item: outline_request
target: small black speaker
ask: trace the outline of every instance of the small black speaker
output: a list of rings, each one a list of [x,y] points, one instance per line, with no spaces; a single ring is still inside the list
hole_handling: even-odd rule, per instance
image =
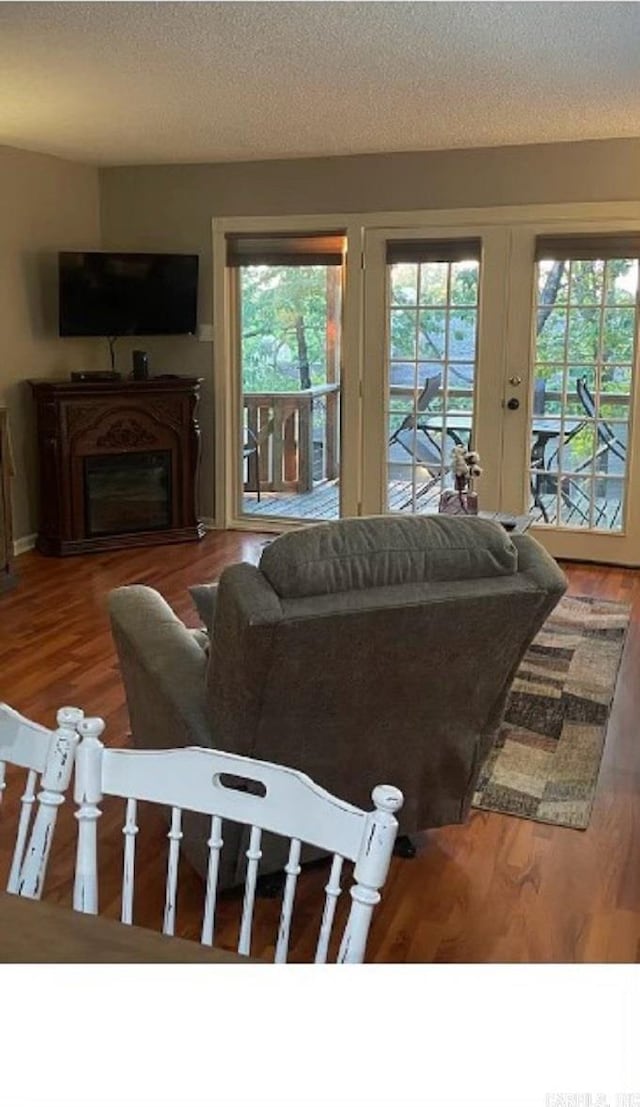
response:
[[[149,378],[148,355],[145,351],[139,350],[133,350],[132,354],[133,368],[133,379],[138,380],[146,380]]]

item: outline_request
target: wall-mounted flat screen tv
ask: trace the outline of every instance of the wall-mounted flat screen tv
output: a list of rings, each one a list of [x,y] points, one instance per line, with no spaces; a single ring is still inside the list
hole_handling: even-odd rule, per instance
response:
[[[181,254],[86,252],[64,252],[59,254],[59,332],[61,336],[101,336],[105,337],[192,334],[196,331],[197,305],[198,256]]]

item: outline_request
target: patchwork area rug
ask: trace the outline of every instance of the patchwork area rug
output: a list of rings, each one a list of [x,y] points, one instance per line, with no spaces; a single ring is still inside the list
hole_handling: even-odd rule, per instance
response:
[[[563,597],[533,642],[521,664],[512,687],[500,735],[483,768],[474,799],[475,807],[579,829],[587,828],[593,802],[612,701],[630,615],[628,605],[586,597]]]

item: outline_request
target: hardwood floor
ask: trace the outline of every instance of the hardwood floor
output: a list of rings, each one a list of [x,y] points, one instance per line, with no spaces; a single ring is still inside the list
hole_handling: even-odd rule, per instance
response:
[[[386,962],[632,962],[640,959],[640,572],[576,564],[567,568],[571,591],[631,602],[633,616],[615,697],[591,824],[582,832],[484,812],[473,812],[467,825],[423,833],[415,861],[394,860],[382,903],[375,916],[368,949],[368,960]],[[106,612],[106,593],[117,585],[142,582],[157,588],[189,626],[198,625],[186,587],[193,583],[216,579],[226,563],[258,559],[265,536],[231,532],[207,535],[201,543],[56,559],[29,552],[18,559],[19,586],[0,598],[0,699],[49,727],[59,706],[70,703],[106,718],[108,743],[127,743],[127,714]],[[148,810],[141,814],[135,922],[159,928],[162,914],[166,827],[158,811]],[[120,877],[122,809],[119,803],[106,803],[100,825],[101,912],[117,918]],[[292,960],[309,959],[327,868],[320,866],[302,873],[292,939]],[[52,852],[45,899],[70,904],[75,838],[72,802],[63,808]],[[202,903],[202,884],[186,864],[182,865],[177,933],[184,938],[198,936]],[[280,901],[259,902],[252,952],[256,957],[271,955]],[[11,824],[20,792],[20,781],[11,774],[0,818],[4,826],[0,848],[0,887],[6,882]],[[217,942],[225,948],[234,948],[240,894],[222,896]]]

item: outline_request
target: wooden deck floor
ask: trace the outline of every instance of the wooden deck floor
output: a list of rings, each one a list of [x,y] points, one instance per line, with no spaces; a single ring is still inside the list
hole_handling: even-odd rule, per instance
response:
[[[380,909],[375,913],[367,957],[377,962],[633,962],[640,959],[640,745],[637,722],[640,710],[640,572],[577,564],[568,568],[571,591],[632,603],[632,620],[612,709],[593,813],[588,830],[578,831],[475,810],[466,824],[425,833],[417,838],[418,856],[412,861],[394,859]],[[17,558],[18,588],[0,597],[0,698],[39,722],[50,726],[57,707],[68,702],[107,719],[106,741],[115,745],[127,743],[128,722],[124,695],[106,614],[106,593],[117,585],[144,582],[158,589],[189,626],[198,623],[187,589],[190,584],[217,579],[225,565],[240,560],[257,561],[266,536],[228,532],[208,534],[201,543],[55,559],[32,552]],[[156,928],[161,924],[167,829],[157,812],[148,811],[140,821],[136,922]],[[122,804],[106,802],[99,828],[101,867],[101,912],[117,918],[122,852]],[[45,899],[70,905],[76,834],[71,804],[62,809],[53,848]],[[292,959],[308,959],[314,936],[306,921],[316,917],[327,873],[324,867],[302,873],[292,946]],[[180,937],[196,938],[201,919],[203,885],[186,864],[181,867],[177,930]],[[264,900],[259,903],[253,950],[256,956],[270,956],[280,903]],[[8,860],[7,822],[16,812],[18,781],[11,775],[0,814],[0,886],[6,879]],[[221,904],[219,944],[233,949],[241,898],[227,894]]]
[[[339,515],[339,486],[337,481],[319,483],[311,492],[287,495],[280,493],[262,493],[260,503],[254,493],[245,493],[243,499],[244,512],[251,517],[298,519],[305,521],[338,519]],[[597,500],[595,518],[598,528],[606,530],[620,530],[622,519],[620,500]],[[413,488],[410,482],[396,480],[389,483],[388,500],[388,510],[392,512],[412,511]],[[424,494],[418,487],[414,513],[427,514],[437,511],[440,490],[437,486]],[[563,504],[561,518],[564,525],[573,527],[583,525],[585,521],[585,514],[578,507],[572,508],[570,504]],[[548,525],[555,525],[558,517],[558,501],[556,495],[546,495],[541,497],[547,516]],[[534,523],[545,523],[540,506],[532,505],[530,513]]]
[[[245,493],[243,499],[244,511],[250,516],[276,518],[295,518],[303,520],[330,520],[339,518],[339,485],[337,481],[319,482],[312,492],[288,495],[280,493],[262,493],[260,503],[254,493]],[[412,486],[410,482],[394,481],[389,484],[389,511],[407,510],[412,498]],[[436,488],[426,495],[418,497],[416,505],[417,513],[428,513],[436,510],[440,490]]]

